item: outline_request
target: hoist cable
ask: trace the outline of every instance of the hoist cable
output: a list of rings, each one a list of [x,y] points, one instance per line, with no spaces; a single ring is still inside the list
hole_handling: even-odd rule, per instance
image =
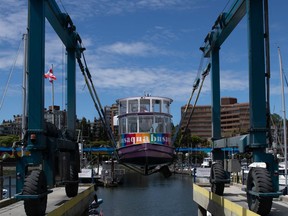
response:
[[[93,92],[96,91],[92,89],[91,85],[88,80],[89,79],[89,75],[86,73],[84,73],[88,71],[84,68],[84,67],[82,63],[80,58],[77,58],[78,62],[78,63],[80,67],[89,91],[91,97],[94,103],[94,105],[100,117],[100,119],[102,123],[105,128],[105,132],[106,131],[108,136],[113,143],[113,146],[116,147],[116,142],[113,135],[109,129],[108,125],[107,127],[107,122],[105,121],[105,117],[101,111],[96,99],[95,100],[95,95],[93,95]],[[116,156],[118,157],[117,153]]]
[[[186,133],[187,130],[191,120],[193,114],[197,103],[203,86],[206,76],[208,75],[211,67],[211,63],[208,63],[207,67],[205,69],[202,74],[202,79],[198,92],[196,96],[196,98],[194,102],[194,106],[193,104],[192,109],[189,116],[187,123],[179,140],[179,144],[181,144],[183,137],[183,133]]]
[[[87,74],[91,84],[92,88],[93,91],[95,96],[98,103],[103,116],[105,116],[105,114],[99,98],[93,83],[91,74],[87,66],[86,60],[83,52],[82,54],[85,66],[85,70]]]
[[[187,110],[190,104],[193,97],[194,93],[197,89],[199,85],[200,79],[200,73],[202,69],[203,65],[204,55],[203,53],[201,58],[197,74],[193,84],[192,92],[191,93],[187,103],[186,104],[184,111],[181,116],[180,121],[177,127],[172,140],[172,144],[174,144],[178,135],[180,129],[182,124],[183,120],[184,119],[186,118]]]
[[[107,123],[105,118],[105,114],[101,104],[95,88],[92,79],[92,77],[87,66],[87,65],[83,51],[82,54],[84,60],[85,68],[84,67],[80,58],[79,56],[77,59],[78,63],[85,80],[85,82],[87,86],[91,97],[93,101],[95,107],[97,111],[101,121],[110,140],[111,141],[114,148],[115,156],[116,154],[117,159],[119,159],[119,157],[116,151],[116,141],[113,135],[110,127]]]

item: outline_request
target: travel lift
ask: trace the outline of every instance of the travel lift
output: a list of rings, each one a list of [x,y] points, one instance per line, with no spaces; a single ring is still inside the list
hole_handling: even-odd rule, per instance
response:
[[[210,58],[211,66],[212,112],[212,138],[213,142],[212,147],[213,164],[211,168],[210,180],[212,192],[223,196],[224,187],[225,183],[230,183],[230,177],[229,172],[239,171],[240,165],[236,163],[236,159],[226,159],[228,155],[222,150],[227,147],[238,147],[239,153],[252,152],[253,157],[254,167],[250,168],[247,181],[247,201],[250,210],[262,215],[268,215],[271,209],[273,197],[274,198],[286,193],[287,189],[279,192],[278,171],[278,163],[276,155],[265,152],[268,146],[267,135],[269,129],[266,125],[266,119],[270,117],[270,112],[267,116],[267,102],[269,99],[269,93],[265,96],[267,87],[264,82],[270,77],[269,73],[265,73],[265,62],[269,61],[268,0],[236,0],[232,5],[229,12],[220,14],[211,30],[206,37],[204,42],[204,46],[200,48],[206,58]],[[250,118],[250,129],[248,134],[229,138],[222,138],[220,117],[221,113],[220,104],[220,79],[219,56],[219,51],[222,44],[244,16],[247,15],[248,33],[249,69],[249,96]],[[265,50],[264,44],[268,45],[265,49],[268,54],[265,59]],[[236,167],[235,171],[232,169]]]
[[[27,215],[45,215],[47,203],[47,195],[53,191],[50,189],[56,185],[65,185],[65,189],[67,197],[75,197],[78,193],[78,174],[80,171],[80,159],[75,126],[76,120],[76,58],[79,62],[82,53],[85,49],[81,45],[81,39],[69,15],[61,12],[55,0],[28,0],[28,58],[27,62],[28,76],[28,101],[27,130],[24,139],[14,145],[14,148],[21,146],[31,154],[28,156],[17,157],[16,174],[16,198],[24,201],[24,207]],[[44,79],[45,57],[45,17],[47,19],[65,46],[67,54],[67,122],[67,128],[64,130],[58,130],[54,124],[45,122],[44,117]]]

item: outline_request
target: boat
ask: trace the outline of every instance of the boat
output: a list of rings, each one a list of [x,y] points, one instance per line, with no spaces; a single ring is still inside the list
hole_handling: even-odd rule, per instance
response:
[[[120,184],[122,184],[125,173],[125,169],[120,167],[120,165],[117,160],[107,160],[102,163],[101,169],[100,176],[97,180],[97,184],[100,185],[102,185],[106,187],[115,187],[119,185]]]
[[[206,178],[210,177],[210,174],[212,162],[212,158],[210,157],[206,157],[202,159],[204,160],[203,161],[200,166],[201,167],[197,167],[193,168],[192,172],[191,172],[193,177],[194,176],[200,178]]]
[[[90,205],[89,204],[88,216],[102,216],[104,215],[102,210],[101,209],[99,213],[98,208],[103,202],[103,199],[97,197],[97,196],[96,192],[94,195],[94,199]]]
[[[100,178],[100,175],[102,168],[101,166],[94,167],[95,158],[92,160],[88,162],[87,158],[83,150],[83,143],[79,141],[81,140],[79,139],[83,140],[82,135],[82,131],[79,130],[78,132],[78,136],[77,140],[79,148],[80,162],[80,167],[81,169],[79,173],[78,174],[79,181],[82,183],[93,183],[98,179]]]
[[[212,158],[211,157],[207,157],[205,158],[204,158],[202,163],[201,164],[201,168],[210,168],[212,164]]]
[[[8,198],[8,190],[4,188],[2,190],[2,199],[4,199]]]
[[[171,120],[172,116],[170,113],[170,104],[172,103],[172,99],[165,97],[156,97],[149,95],[144,96],[123,98],[117,100],[119,113],[118,117],[119,131],[119,140],[117,148],[117,153],[119,158],[119,162],[142,174],[147,175],[160,171],[165,176],[169,177],[171,174],[168,166],[172,163],[176,156],[175,150],[172,146],[171,137]]]
[[[82,168],[81,167],[81,172],[78,173],[78,177],[80,182],[83,183],[93,183],[97,181],[97,180],[101,178],[102,166],[97,167],[99,168],[93,167],[92,165],[88,165]]]

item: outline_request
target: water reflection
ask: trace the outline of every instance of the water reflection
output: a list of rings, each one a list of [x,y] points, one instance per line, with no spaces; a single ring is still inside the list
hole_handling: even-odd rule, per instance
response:
[[[149,176],[144,176],[134,173],[125,174],[123,185],[115,188],[99,188],[97,192],[98,196],[104,199],[104,203],[99,207],[103,209],[105,215],[113,216],[134,215],[140,216],[155,215],[159,216],[176,215],[183,216],[187,215],[192,216],[197,216],[197,207],[193,200],[192,180],[191,176],[183,175],[173,175],[167,179],[160,174],[156,174]]]

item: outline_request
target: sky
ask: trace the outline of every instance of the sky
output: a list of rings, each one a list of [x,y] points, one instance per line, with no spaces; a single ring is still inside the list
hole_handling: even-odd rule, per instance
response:
[[[203,44],[205,38],[220,13],[228,11],[234,0],[89,0],[82,1],[76,0],[55,0],[62,11],[69,14],[73,21],[86,49],[85,54],[86,61],[99,97],[103,107],[112,105],[117,99],[132,96],[143,96],[145,92],[155,96],[162,96],[172,98],[171,113],[173,117],[173,122],[176,126],[180,122],[181,106],[186,104],[190,96],[193,84],[201,67],[206,67],[207,59],[200,65],[202,53],[199,49]],[[22,114],[23,43],[23,35],[27,30],[28,0],[1,0],[0,10],[0,121],[13,119],[13,115]],[[236,97],[239,103],[249,102],[248,91],[248,70],[247,17],[245,16],[220,48],[220,67],[221,97]],[[271,112],[282,115],[281,100],[280,70],[278,52],[278,46],[281,50],[283,70],[286,74],[288,62],[288,28],[287,24],[288,16],[288,0],[274,0],[269,2],[269,14],[271,77],[270,106]],[[45,70],[43,74],[49,70],[53,64],[54,73],[57,79],[54,83],[55,105],[59,105],[62,109],[66,109],[65,84],[66,63],[65,54],[65,48],[46,19],[45,32]],[[77,89],[76,110],[78,119],[84,117],[91,121],[98,116],[81,73],[77,64]],[[198,101],[196,105],[211,105],[211,99],[210,74],[206,79]],[[45,79],[45,108],[52,104],[51,84]],[[196,100],[194,95],[191,104]]]

